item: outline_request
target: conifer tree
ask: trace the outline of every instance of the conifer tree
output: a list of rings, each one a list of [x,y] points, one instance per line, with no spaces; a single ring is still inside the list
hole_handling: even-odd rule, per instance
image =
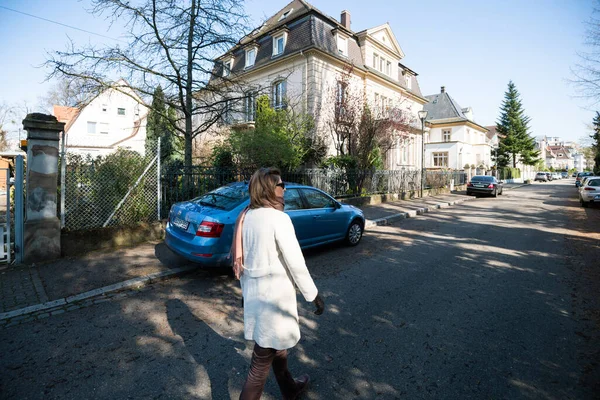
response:
[[[147,154],[154,154],[156,151],[158,138],[161,138],[161,162],[166,163],[182,159],[182,153],[183,147],[180,139],[177,135],[172,121],[176,121],[174,110],[166,105],[165,100],[164,93],[160,85],[154,90],[152,105],[148,114],[146,130],[146,141],[145,145]]]
[[[538,162],[539,151],[535,151],[535,139],[529,135],[529,126],[530,118],[525,115],[520,98],[519,94],[514,83],[509,81],[508,88],[501,109],[501,114],[496,126],[500,139],[498,153],[498,165],[502,166],[506,166],[511,162],[514,169],[519,160],[526,165],[534,165]]]
[[[596,112],[596,115],[593,121],[593,134],[589,136],[592,138],[594,142],[592,145],[592,149],[595,153],[594,160],[595,163],[593,171],[595,175],[600,175],[600,112]]]

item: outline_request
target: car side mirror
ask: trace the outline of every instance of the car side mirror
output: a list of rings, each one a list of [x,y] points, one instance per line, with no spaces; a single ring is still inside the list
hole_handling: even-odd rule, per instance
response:
[[[335,200],[334,206],[336,209],[340,209],[342,206],[342,204],[340,202],[336,201]]]

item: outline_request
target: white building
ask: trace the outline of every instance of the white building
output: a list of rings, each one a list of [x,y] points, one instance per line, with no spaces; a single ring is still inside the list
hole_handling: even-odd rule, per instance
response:
[[[386,168],[395,169],[407,167],[420,168],[421,126],[417,114],[428,101],[421,94],[415,72],[401,64],[404,54],[388,23],[358,32],[351,30],[350,13],[344,10],[339,21],[327,16],[304,0],[293,0],[250,34],[240,40],[239,44],[217,60],[216,74],[233,81],[243,82],[245,94],[232,93],[231,98],[243,98],[235,103],[227,106],[224,119],[227,124],[252,126],[254,120],[257,95],[268,94],[274,108],[290,107],[296,111],[308,113],[315,118],[316,133],[330,141],[330,154],[334,154],[331,123],[337,114],[336,101],[352,94],[367,100],[371,108],[382,114],[394,112],[405,116],[411,121],[409,129],[385,156]],[[349,76],[346,82],[342,82],[343,76]]]
[[[487,136],[488,129],[474,121],[473,112],[470,107],[462,108],[446,91],[443,85],[439,94],[425,96],[429,101],[423,108],[428,111],[426,120],[430,128],[429,134],[426,138],[425,157],[425,166],[429,169],[467,169],[472,166],[481,170],[488,170],[492,167],[491,154],[492,142],[497,142],[497,135]]]
[[[124,80],[120,80],[114,87],[104,91],[82,108],[54,106],[54,114],[60,122],[65,122],[65,146],[67,153],[73,153],[95,157],[109,154],[120,148],[136,151],[143,154],[145,150],[147,108],[139,97],[132,91]]]

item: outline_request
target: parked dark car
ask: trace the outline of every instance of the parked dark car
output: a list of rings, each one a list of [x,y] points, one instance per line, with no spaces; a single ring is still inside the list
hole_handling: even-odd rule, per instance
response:
[[[497,198],[497,195],[502,195],[503,189],[503,181],[498,180],[493,176],[483,175],[478,176],[473,176],[470,181],[467,185],[467,195],[474,195],[483,194],[490,195]]]
[[[229,256],[235,222],[239,214],[249,203],[248,182],[236,182],[219,188],[192,200],[175,204],[171,208],[166,228],[165,243],[171,250],[192,261],[211,267],[226,267],[232,265]],[[351,205],[340,203],[328,194],[314,187],[285,182],[285,190],[284,194],[285,206],[284,210],[290,217],[300,244],[303,249],[337,241],[344,241],[351,246],[357,245],[361,240],[365,224],[365,220],[362,210]]]
[[[575,184],[576,188],[577,187],[581,186],[581,182],[584,177],[589,176],[593,176],[593,173],[591,172],[579,172],[576,177]]]

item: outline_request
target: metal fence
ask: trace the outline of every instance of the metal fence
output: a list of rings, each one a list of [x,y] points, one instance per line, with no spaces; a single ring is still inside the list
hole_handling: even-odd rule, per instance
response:
[[[158,155],[151,153],[143,155],[134,151],[120,149],[114,153],[101,157],[93,158],[76,154],[68,154],[61,158],[61,178],[60,187],[62,203],[59,212],[63,228],[70,230],[87,229],[110,226],[130,225],[140,222],[156,221],[159,217],[159,168]]]
[[[282,174],[282,179],[287,182],[303,184],[319,188],[338,198],[361,196],[389,193],[401,193],[420,190],[421,181],[421,171],[416,169],[387,170],[377,171],[346,171],[342,169],[306,169],[296,172]],[[212,167],[192,166],[192,167],[164,170],[161,176],[161,202],[162,218],[166,217],[172,204],[191,199],[230,182],[249,180],[254,170],[222,169]],[[466,174],[462,171],[426,171],[424,189],[450,187],[452,183],[459,185],[466,183]]]
[[[60,166],[61,176],[59,188],[61,197],[59,213],[63,228],[70,230],[80,230],[111,226],[122,226],[154,221],[166,217],[172,204],[194,198],[230,182],[249,180],[254,170],[224,169],[203,166],[181,167],[161,167],[157,146],[157,152],[147,152],[143,155],[134,151],[120,149],[114,153],[96,158],[74,154],[68,154],[62,157]],[[421,170],[408,169],[381,171],[346,171],[342,169],[326,168],[321,169],[307,169],[292,173],[283,173],[283,181],[314,186],[340,198],[388,193],[400,193],[420,190]],[[424,188],[449,187],[452,181],[457,185],[465,183],[465,173],[457,171],[426,171]]]

